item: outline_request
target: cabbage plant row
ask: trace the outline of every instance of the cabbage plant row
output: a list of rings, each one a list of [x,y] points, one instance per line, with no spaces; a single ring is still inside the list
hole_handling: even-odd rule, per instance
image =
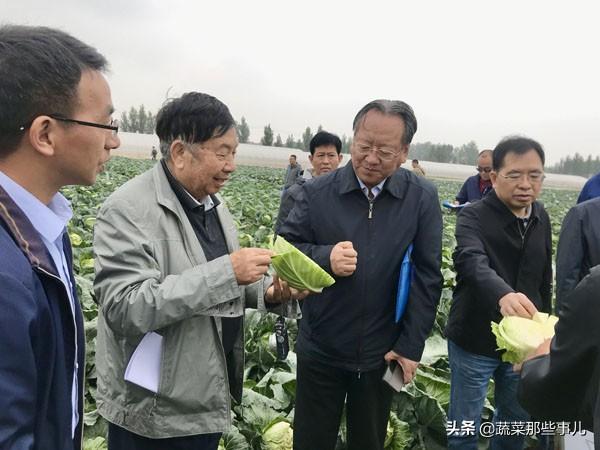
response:
[[[269,342],[273,329],[275,317],[248,310],[245,331],[246,364],[245,369],[245,386],[242,404],[234,407],[234,427],[222,440],[220,449],[233,450],[290,449],[295,400],[296,360],[293,345],[297,330],[294,320],[288,322],[292,350],[285,361],[278,361]],[[428,340],[422,362],[414,382],[395,395],[386,443],[386,450],[446,448],[446,415],[450,394],[449,371],[446,342],[442,332],[446,321],[455,280],[452,259],[454,240],[455,214],[444,210],[443,265],[444,287],[434,328]],[[116,188],[132,177],[150,168],[155,162],[117,158],[110,162],[93,187],[74,187],[64,189],[65,195],[72,201],[75,213],[68,229],[74,246],[74,268],[76,273],[77,287],[84,314],[87,345],[86,390],[84,446],[86,450],[106,448],[106,423],[97,413],[95,404],[96,388],[95,351],[97,308],[93,296],[93,260],[92,237],[96,214],[104,199]],[[278,209],[283,169],[239,167],[222,192],[226,202],[234,217],[242,246],[268,247]],[[553,222],[553,243],[555,249],[563,217],[576,200],[577,192],[562,190],[546,190],[541,197]],[[435,180],[441,200],[452,199],[460,187],[460,182]],[[490,419],[493,408],[493,387],[491,385],[484,413],[484,419]],[[345,450],[345,430],[342,424],[336,450]]]

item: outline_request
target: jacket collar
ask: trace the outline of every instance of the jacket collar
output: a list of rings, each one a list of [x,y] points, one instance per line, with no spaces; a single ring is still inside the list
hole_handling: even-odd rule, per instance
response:
[[[155,164],[151,170],[155,186],[157,203],[168,209],[177,216],[182,227],[182,232],[191,249],[192,254],[196,264],[198,264],[206,262],[206,258],[194,231],[181,204],[171,186],[164,170],[161,164]],[[238,248],[237,241],[237,235],[231,233],[235,226],[226,213],[220,196],[218,194],[213,197],[216,203],[215,207],[223,229],[228,249],[231,252]]]
[[[23,212],[1,186],[0,188],[0,219],[4,222],[9,233],[15,242],[29,261],[32,267],[38,267],[49,273],[58,277],[57,272],[45,246],[37,231]]]
[[[216,197],[211,195],[207,196],[201,201],[196,200],[173,175],[167,165],[165,159],[161,159],[160,163],[171,188],[177,197],[177,198],[186,211],[192,211],[197,210],[200,206],[204,206],[204,211],[208,211],[214,207],[218,206],[220,202]]]
[[[516,221],[517,217],[498,197],[495,191],[496,190],[492,190],[480,201],[484,202],[501,215],[504,227],[505,226]],[[531,206],[531,210],[530,219],[534,219],[539,220],[540,218],[541,205],[536,201],[534,201]]]
[[[386,191],[396,198],[403,198],[406,192],[408,183],[408,172],[404,169],[400,168],[390,175],[384,184],[382,191]],[[340,194],[345,194],[357,190],[362,192],[351,161],[349,161],[343,168],[339,169],[339,174],[340,178],[339,189]]]

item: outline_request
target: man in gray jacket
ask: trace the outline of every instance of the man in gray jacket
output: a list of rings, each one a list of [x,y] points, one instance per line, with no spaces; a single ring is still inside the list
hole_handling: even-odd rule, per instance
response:
[[[292,154],[289,158],[289,165],[287,166],[286,173],[284,179],[284,190],[289,188],[296,183],[296,182],[302,175],[302,169],[301,165],[297,161],[296,155]]]
[[[226,106],[214,97],[199,93],[189,93],[168,103],[158,112],[156,130],[160,139],[161,163],[125,184],[109,197],[99,213],[95,233],[96,271],[95,290],[99,303],[97,350],[98,390],[97,401],[100,414],[109,421],[109,449],[175,449],[216,450],[221,435],[231,424],[230,395],[241,400],[243,365],[243,314],[245,306],[264,307],[264,301],[275,302],[291,296],[290,290],[265,276],[273,252],[255,248],[240,249],[232,217],[217,195],[235,168],[234,159],[238,143],[234,120]],[[306,293],[294,292],[295,299]]]

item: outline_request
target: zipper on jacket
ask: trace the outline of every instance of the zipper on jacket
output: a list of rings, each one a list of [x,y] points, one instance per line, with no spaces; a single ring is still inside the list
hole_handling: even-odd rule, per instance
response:
[[[366,296],[368,291],[367,286],[368,277],[365,273],[363,284],[363,287],[360,318],[359,339],[357,353],[357,376],[359,380],[361,376],[361,358],[364,329],[364,322],[365,308]],[[367,229],[367,241],[369,244],[367,248],[370,248],[371,239],[372,239],[371,221],[373,214],[374,198],[372,199],[368,199],[369,207]],[[367,256],[367,260],[369,259]]]
[[[80,442],[80,448],[83,448],[83,443],[84,435],[83,437],[84,425],[84,411],[79,411],[79,398],[81,398],[84,409],[85,407],[84,388],[85,378],[85,366],[83,370],[83,379],[79,382],[78,350],[77,336],[78,330],[75,314],[75,306],[73,305],[72,315],[74,328],[75,347],[74,362],[74,368],[79,386],[77,387],[79,396],[77,400],[78,416],[79,418],[80,434],[79,438]],[[59,282],[66,290],[67,288],[62,279],[48,272],[40,266],[36,266],[37,270],[38,270],[49,277]],[[70,297],[66,291],[66,293],[70,303]],[[72,301],[77,301],[74,297]],[[84,366],[85,364],[85,356],[84,357]],[[73,436],[74,440],[77,436]],[[84,343],[85,341],[85,335],[84,337]],[[85,349],[83,354],[85,355]]]
[[[523,254],[525,250],[525,242],[530,229],[534,227],[537,221],[535,217],[532,217],[529,222],[523,233],[521,233],[521,229],[519,223],[517,223],[517,229],[521,238],[521,244],[519,254],[519,259],[517,273],[517,279],[516,281],[518,285],[519,276],[521,272],[522,261],[523,259]]]

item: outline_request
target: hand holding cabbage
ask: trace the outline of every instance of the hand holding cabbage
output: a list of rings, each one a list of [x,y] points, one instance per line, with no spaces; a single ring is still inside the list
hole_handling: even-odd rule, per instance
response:
[[[531,319],[515,316],[510,316],[504,317],[499,323],[491,322],[492,331],[495,336],[498,349],[505,351],[502,357],[503,361],[515,364],[522,363],[529,355],[535,351],[547,340],[554,336],[554,327],[558,320],[558,317],[544,313],[536,312]]]

